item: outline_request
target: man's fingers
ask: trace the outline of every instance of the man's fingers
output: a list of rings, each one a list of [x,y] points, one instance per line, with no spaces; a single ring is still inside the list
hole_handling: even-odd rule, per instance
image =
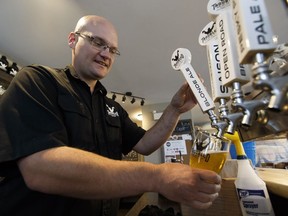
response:
[[[222,180],[220,176],[218,175],[214,175],[216,174],[212,171],[205,170],[207,171],[205,172],[201,172],[200,175],[201,180],[205,181],[203,182],[208,182],[214,184],[221,184]],[[211,172],[213,172],[213,175],[211,175]]]

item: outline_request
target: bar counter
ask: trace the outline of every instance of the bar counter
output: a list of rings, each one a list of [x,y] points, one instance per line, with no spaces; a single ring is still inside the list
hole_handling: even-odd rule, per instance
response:
[[[235,178],[222,178],[222,187],[218,198],[216,199],[211,207],[205,210],[199,210],[171,201],[156,193],[148,192],[150,193],[144,193],[126,215],[127,216],[137,216],[142,209],[149,205],[154,205],[164,210],[171,207],[174,209],[175,213],[181,212],[182,216],[210,216],[223,216],[227,215],[240,216],[242,215],[236,193],[234,184]],[[276,216],[283,215],[282,211],[286,211],[286,207],[288,203],[288,170],[282,169],[258,168],[257,171],[260,177],[266,182],[267,188],[269,192],[272,203]]]

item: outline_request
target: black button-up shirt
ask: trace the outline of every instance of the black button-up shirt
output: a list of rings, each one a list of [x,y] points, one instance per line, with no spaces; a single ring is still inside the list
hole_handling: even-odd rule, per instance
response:
[[[84,215],[90,215],[94,210],[91,206],[98,206],[97,201],[92,205],[88,201],[84,200],[45,194],[29,190],[26,186],[16,164],[16,160],[39,151],[59,146],[69,146],[96,153],[111,158],[120,160],[122,155],[128,153],[144,135],[145,131],[132,122],[127,113],[119,104],[106,96],[107,91],[98,80],[94,91],[91,95],[90,89],[87,84],[81,81],[77,76],[73,67],[69,66],[64,69],[53,69],[46,67],[33,65],[22,69],[12,81],[9,87],[0,100],[0,208],[1,215],[6,212],[10,215],[37,215],[45,215],[45,208],[48,215]]]

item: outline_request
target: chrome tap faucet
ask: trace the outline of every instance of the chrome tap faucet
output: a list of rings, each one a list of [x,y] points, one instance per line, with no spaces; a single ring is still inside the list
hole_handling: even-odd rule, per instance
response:
[[[273,73],[270,69],[269,71],[269,65],[266,60],[264,54],[258,53],[257,53],[255,57],[255,62],[252,68],[253,75],[254,81],[253,80],[253,85],[255,89],[261,89],[265,91],[269,91],[271,94],[270,101],[268,105],[268,108],[276,111],[280,111],[284,109],[285,103],[287,103],[288,80],[288,75],[286,74],[285,76],[285,72],[287,73],[288,72],[287,67],[287,63],[280,67],[281,72],[277,73],[277,71]],[[286,68],[286,71],[283,72],[284,68]],[[284,72],[284,75],[277,75],[279,74],[283,74]]]
[[[233,89],[231,97],[232,101],[231,105],[234,110],[241,110],[243,114],[243,117],[241,123],[245,126],[252,126],[253,121],[256,119],[256,112],[259,110],[267,108],[268,102],[269,101],[265,99],[251,100],[244,100],[243,92],[242,92],[240,83],[235,82],[234,84],[233,82]]]
[[[224,120],[219,119],[215,114],[213,110],[208,110],[207,113],[208,114],[211,121],[211,126],[216,129],[217,129],[217,134],[215,135],[219,138],[223,137],[223,136],[226,131],[226,129],[228,125],[228,123]]]

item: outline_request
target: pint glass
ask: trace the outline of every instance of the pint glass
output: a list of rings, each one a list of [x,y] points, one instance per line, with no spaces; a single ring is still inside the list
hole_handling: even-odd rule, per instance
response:
[[[191,150],[190,157],[190,166],[196,168],[211,170],[219,174],[221,171],[226,161],[229,151],[231,141],[223,137],[224,138],[219,138],[214,135],[204,131],[199,130],[196,134],[196,137],[194,138]]]

